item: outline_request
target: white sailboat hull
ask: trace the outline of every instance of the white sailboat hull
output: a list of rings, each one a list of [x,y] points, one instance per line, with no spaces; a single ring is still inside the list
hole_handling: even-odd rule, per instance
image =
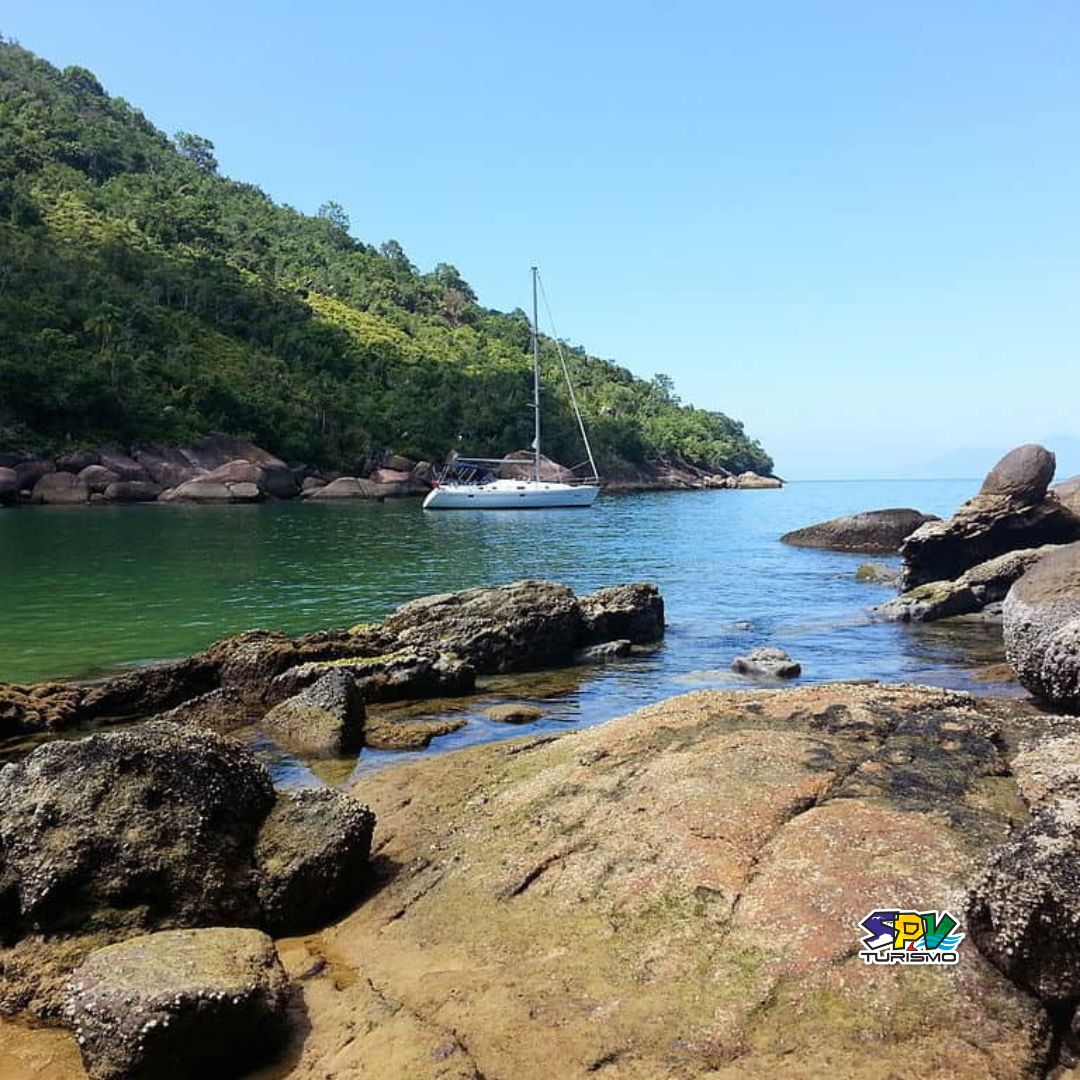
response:
[[[590,484],[570,484],[531,480],[495,480],[482,484],[467,484],[445,483],[433,489],[424,500],[423,508],[431,510],[465,509],[471,510],[566,508],[586,508],[591,506],[599,493],[599,486]]]

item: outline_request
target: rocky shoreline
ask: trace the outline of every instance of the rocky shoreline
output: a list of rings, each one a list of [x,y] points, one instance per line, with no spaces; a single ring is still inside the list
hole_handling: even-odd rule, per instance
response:
[[[380,714],[381,703],[470,691],[476,676],[612,658],[653,644],[664,634],[664,602],[654,586],[638,582],[579,597],[558,583],[533,581],[417,599],[378,623],[297,637],[260,630],[223,640],[197,656],[91,684],[0,685],[0,750],[13,758],[0,772],[0,1073],[37,1080],[194,1076],[212,1061],[222,1075],[378,1077],[382,1080],[563,1076],[661,1080],[772,1075],[1067,1077],[1080,1058],[1080,540],[1063,543],[1075,519],[1063,496],[1047,491],[1054,461],[1042,448],[1019,448],[949,522],[897,510],[799,531],[846,551],[900,550],[908,593],[945,582],[988,604],[1002,587],[1006,656],[1032,700],[991,698],[927,687],[854,684],[689,693],[583,731],[526,735],[384,769],[343,790],[276,791],[250,747],[230,736],[252,724],[307,761],[374,745],[414,747],[438,732]],[[928,913],[954,933],[951,964],[881,963],[866,924],[891,912]],[[774,648],[735,658],[738,670],[796,678],[799,664]],[[1030,527],[1056,530],[1034,547]],[[511,708],[502,722],[530,719]]]
[[[188,446],[144,445],[125,450],[74,451],[54,458],[0,451],[0,506],[33,505],[94,505],[157,502],[168,503],[226,505],[301,498],[322,501],[346,499],[376,500],[422,496],[431,490],[437,469],[429,462],[417,462],[389,452],[353,476],[296,463],[289,464],[250,442],[221,434]],[[703,470],[684,463],[660,463],[640,468],[627,468],[606,479],[605,490],[616,494],[636,491],[779,488],[783,482],[774,477]],[[558,480],[570,474],[562,467],[544,458],[544,477]],[[530,456],[524,451],[510,458]]]

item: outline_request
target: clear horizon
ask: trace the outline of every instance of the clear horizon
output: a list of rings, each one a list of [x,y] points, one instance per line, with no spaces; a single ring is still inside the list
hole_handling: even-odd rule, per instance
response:
[[[10,0],[0,31],[58,66],[82,64],[166,131],[191,130],[214,141],[222,171],[310,214],[329,198],[346,206],[355,236],[373,244],[396,238],[420,269],[453,262],[491,308],[525,306],[530,264],[540,264],[561,335],[646,377],[666,372],[684,400],[737,417],[774,457],[778,474],[793,479],[916,477],[963,460],[965,472],[1023,442],[1044,441],[1059,453],[1059,479],[1080,471],[1080,428],[1075,419],[1080,323],[1077,319],[1080,152],[1070,135],[1080,98],[1080,13],[1067,3],[916,5],[873,11],[852,3],[775,3],[754,9],[681,2],[667,7],[554,4],[541,16],[485,2],[451,13],[429,2],[387,9],[327,2],[297,10],[282,2],[152,9],[129,0],[97,6]]]

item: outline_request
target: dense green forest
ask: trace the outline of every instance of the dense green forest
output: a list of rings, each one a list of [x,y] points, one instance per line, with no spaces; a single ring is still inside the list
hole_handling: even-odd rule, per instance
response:
[[[245,435],[288,459],[354,470],[386,449],[438,461],[450,450],[493,455],[528,445],[531,437],[530,328],[526,314],[485,309],[456,269],[447,263],[421,274],[393,239],[375,247],[352,238],[345,209],[330,201],[313,217],[274,203],[258,187],[220,177],[211,142],[186,132],[170,139],[123,99],[107,96],[95,75],[81,67],[56,68],[15,44],[0,40],[0,449],[55,450],[108,443],[185,442],[214,431]],[[664,375],[644,381],[622,368],[570,347],[567,359],[603,467],[665,459],[711,468],[771,472],[772,461],[736,420],[679,403]],[[546,451],[569,464],[583,458],[552,341],[544,339]]]

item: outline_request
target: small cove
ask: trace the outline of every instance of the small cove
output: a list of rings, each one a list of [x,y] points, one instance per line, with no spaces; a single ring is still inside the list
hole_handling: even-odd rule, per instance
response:
[[[917,627],[872,621],[865,608],[891,595],[888,589],[855,580],[855,568],[868,557],[790,548],[777,540],[788,529],[859,510],[905,505],[946,516],[978,487],[976,480],[793,483],[780,491],[674,492],[602,497],[591,511],[423,513],[417,500],[221,507],[140,506],[93,509],[38,508],[0,513],[0,556],[9,573],[0,628],[0,680],[23,682],[49,678],[82,678],[196,651],[215,639],[257,626],[296,632],[376,620],[413,597],[532,576],[564,581],[580,593],[628,580],[654,580],[664,593],[669,627],[664,644],[656,651],[602,666],[484,680],[479,693],[467,699],[411,705],[411,716],[461,716],[467,724],[434,742],[426,754],[525,733],[542,733],[600,722],[669,696],[697,689],[754,686],[728,669],[734,655],[763,643],[783,647],[803,664],[803,682],[853,679],[917,682],[1000,694],[1009,688],[977,681],[972,672],[1001,658],[998,633],[978,624],[951,623]],[[357,760],[309,766],[283,754],[253,729],[249,734],[282,783],[341,782],[413,755],[366,749]],[[506,699],[540,706],[545,719],[522,726],[502,725],[483,716],[484,708]]]

